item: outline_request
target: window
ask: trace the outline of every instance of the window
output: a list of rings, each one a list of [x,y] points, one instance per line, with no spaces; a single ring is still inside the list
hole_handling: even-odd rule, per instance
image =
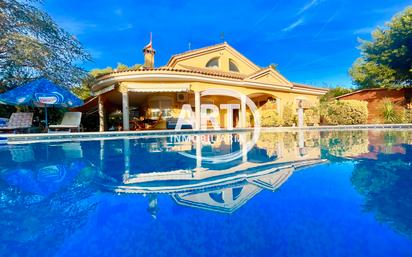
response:
[[[168,97],[160,97],[158,98],[152,98],[149,103],[150,111],[150,115],[152,119],[157,119],[159,116],[161,112],[162,114],[162,118],[169,118],[173,116],[171,115],[172,109],[172,99]]]
[[[233,72],[239,72],[239,70],[235,63],[231,60],[229,60],[229,70]]]
[[[215,202],[219,203],[223,203],[221,204],[225,203],[225,202],[223,198],[223,192],[211,192],[213,193],[209,193],[210,198],[212,198]]]
[[[219,59],[220,58],[217,57],[213,58],[207,62],[206,67],[209,68],[219,68]]]

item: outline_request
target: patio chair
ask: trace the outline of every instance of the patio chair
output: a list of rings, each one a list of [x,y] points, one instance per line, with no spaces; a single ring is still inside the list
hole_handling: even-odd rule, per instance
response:
[[[152,119],[138,120],[134,119],[129,122],[130,126],[130,130],[137,130],[135,131],[144,130],[152,130],[156,128],[160,123],[162,120],[162,113],[160,113],[156,120]]]
[[[15,147],[9,148],[10,154],[11,152],[12,160],[15,162],[21,163],[26,162],[31,162],[35,160],[35,155],[32,147],[29,143],[28,145],[19,145]]]
[[[83,157],[83,151],[80,142],[67,142],[62,145],[62,150],[64,151],[66,159],[82,159]]]
[[[69,132],[73,130],[77,130],[77,132],[80,132],[80,128],[82,113],[80,112],[65,112],[64,116],[60,125],[50,125],[48,131],[49,132],[51,132],[55,130],[62,131],[62,130],[67,131]]]
[[[15,133],[16,131],[23,130],[29,130],[32,125],[33,115],[33,113],[18,112],[16,113],[12,113],[12,114],[6,126],[0,127],[0,131],[6,131]]]
[[[151,122],[147,124],[145,124],[145,129],[147,130],[151,130],[156,129],[156,128],[160,123],[162,119],[162,113],[160,113],[157,119],[152,122]]]
[[[145,129],[145,126],[142,121],[141,121],[134,119],[130,121],[129,122],[130,126],[130,130],[136,130],[134,131],[143,130]]]

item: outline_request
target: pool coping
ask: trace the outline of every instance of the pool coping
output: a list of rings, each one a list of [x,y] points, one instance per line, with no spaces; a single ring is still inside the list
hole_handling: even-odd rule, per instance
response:
[[[108,140],[130,138],[137,138],[160,137],[175,135],[186,135],[209,134],[232,133],[252,132],[255,128],[244,128],[229,130],[225,129],[219,130],[190,130],[190,129],[178,131],[172,130],[159,130],[137,131],[117,131],[95,132],[76,132],[72,133],[66,132],[60,133],[45,133],[23,134],[0,134],[0,144],[8,143],[9,144],[43,142],[51,141],[55,142],[62,141],[73,141],[96,140]],[[288,132],[311,131],[332,131],[369,130],[373,129],[374,130],[412,130],[412,124],[365,124],[363,125],[347,125],[325,126],[286,127],[264,127],[260,128],[260,132]]]

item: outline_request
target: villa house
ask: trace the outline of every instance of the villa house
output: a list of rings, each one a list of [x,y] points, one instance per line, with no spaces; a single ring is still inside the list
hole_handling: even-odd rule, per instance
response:
[[[320,145],[321,135],[319,131],[304,132],[300,130],[297,134],[298,141],[291,144],[289,136],[276,134],[262,134],[256,143],[256,147],[249,151],[245,146],[247,142],[247,133],[239,133],[240,142],[230,141],[222,144],[221,140],[202,141],[200,136],[195,138],[196,144],[191,141],[180,142],[156,140],[152,140],[149,147],[133,144],[134,140],[125,139],[122,144],[118,144],[114,141],[103,141],[100,145],[100,166],[103,176],[100,185],[117,193],[138,194],[148,195],[149,205],[147,210],[155,217],[157,210],[157,195],[170,195],[177,204],[205,210],[223,213],[233,213],[255,196],[265,190],[274,192],[279,188],[296,172],[312,166],[323,164],[328,160],[323,159]],[[105,161],[105,155],[109,153],[108,149],[113,150],[110,154],[112,158],[116,155],[124,155],[122,164],[118,167],[118,171],[125,171],[117,178],[113,177],[112,168],[110,161]],[[211,162],[209,156],[235,155],[242,152],[241,157],[220,163]],[[146,164],[161,159],[164,163],[157,167]],[[191,152],[197,154],[191,157],[187,154],[181,154]],[[178,162],[173,161],[176,156],[180,156]],[[182,150],[182,145],[188,147]]]
[[[239,104],[238,110],[233,110],[233,122],[235,126],[240,127],[253,126],[247,115],[249,111],[244,98],[236,98],[228,96],[204,95],[205,90],[212,89],[223,89],[241,93],[253,101],[258,108],[263,107],[269,101],[276,102],[276,109],[280,114],[285,105],[289,104],[297,108],[299,104],[305,108],[317,103],[320,96],[326,93],[326,89],[290,82],[275,69],[271,67],[262,68],[255,64],[232,47],[226,42],[211,46],[189,51],[172,56],[166,65],[158,68],[154,67],[154,57],[156,52],[151,42],[143,49],[144,57],[144,64],[142,68],[123,71],[118,71],[99,77],[92,88],[92,92],[95,97],[95,103],[98,107],[100,132],[107,130],[107,114],[117,111],[122,118],[122,130],[130,130],[129,122],[133,119],[139,118],[157,119],[161,114],[161,121],[158,125],[157,129],[164,129],[168,120],[178,116],[183,104],[191,104],[197,121],[200,121],[200,104],[213,104],[217,106],[224,104]],[[221,127],[227,127],[227,110],[220,108],[218,118]]]

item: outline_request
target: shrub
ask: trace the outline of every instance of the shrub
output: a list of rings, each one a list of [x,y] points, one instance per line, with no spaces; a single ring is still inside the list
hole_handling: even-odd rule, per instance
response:
[[[6,105],[1,105],[0,103],[0,118],[8,118],[10,117],[12,113],[16,111],[16,108],[12,106]]]
[[[352,92],[352,90],[344,87],[338,86],[336,88],[332,88],[324,95],[320,98],[320,102],[327,102],[334,99],[336,97]]]
[[[325,131],[322,135],[321,140],[322,152],[324,152],[325,156],[346,157],[350,157],[359,155],[364,154],[369,152],[369,148],[368,131],[364,130],[359,131]]]
[[[276,110],[270,109],[265,109],[267,110],[262,110],[260,111],[261,121],[261,126],[264,127],[272,127],[281,126],[282,124],[282,120],[280,116],[278,114]]]
[[[297,116],[292,104],[291,103],[287,103],[284,107],[283,112],[282,119],[283,117],[283,125],[286,126],[292,126],[296,124],[297,122]]]
[[[279,144],[283,141],[282,134],[278,133],[261,133],[257,142],[256,141],[256,146],[261,149],[265,149],[268,157],[277,156],[281,154],[277,151],[279,150],[278,145]]]
[[[309,125],[313,125],[321,123],[320,122],[320,116],[319,109],[315,107],[311,107],[311,108],[305,110],[304,113],[304,120],[305,124]]]
[[[381,114],[383,120],[385,124],[403,123],[405,120],[405,111],[400,107],[395,105],[394,103],[387,99],[384,99],[382,103]]]
[[[353,100],[336,100],[322,104],[321,110],[322,122],[326,124],[333,125],[350,125],[363,124],[367,123],[368,115],[367,102],[363,101]]]
[[[249,127],[253,127],[255,123],[254,120],[253,114],[248,110],[246,113],[246,126]]]
[[[263,127],[272,127],[281,126],[282,124],[282,120],[278,113],[276,109],[276,103],[274,102],[267,102],[264,106],[264,107],[259,108],[260,114],[261,124],[259,124]]]
[[[409,109],[405,109],[405,121],[403,122],[408,123],[412,123],[412,111]]]

